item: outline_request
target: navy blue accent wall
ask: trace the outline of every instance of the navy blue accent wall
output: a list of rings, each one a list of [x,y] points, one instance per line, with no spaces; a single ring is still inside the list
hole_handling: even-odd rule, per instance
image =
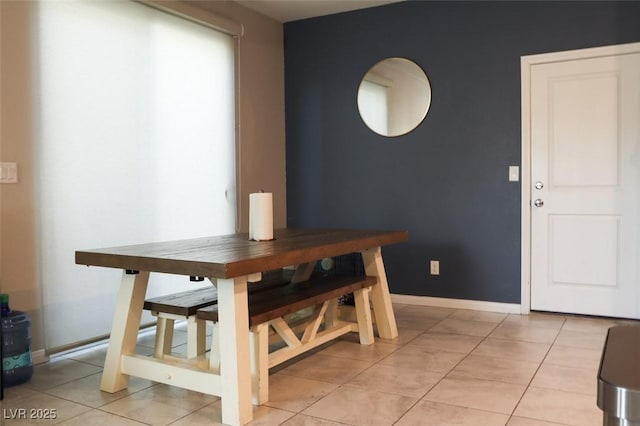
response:
[[[508,166],[521,164],[520,57],[525,55],[640,41],[640,2],[457,2],[410,1],[364,10],[287,23],[285,27],[285,81],[288,226],[408,229],[410,242],[382,248],[392,293],[514,303],[520,303],[520,201],[520,183],[508,182]],[[373,133],[361,121],[356,104],[357,88],[364,73],[382,58],[398,56],[412,59],[428,73],[433,90],[432,106],[424,122],[411,133],[397,138],[384,138]],[[428,259],[440,260],[440,276],[429,276]]]

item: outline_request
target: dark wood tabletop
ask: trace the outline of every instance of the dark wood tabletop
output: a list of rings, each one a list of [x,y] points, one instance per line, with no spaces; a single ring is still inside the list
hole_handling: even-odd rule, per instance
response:
[[[247,232],[227,235],[98,249],[76,251],[76,264],[124,269],[216,278],[231,278],[314,261],[319,259],[341,255],[408,240],[408,231],[349,230],[331,229],[282,229],[274,231],[274,241],[250,241]]]

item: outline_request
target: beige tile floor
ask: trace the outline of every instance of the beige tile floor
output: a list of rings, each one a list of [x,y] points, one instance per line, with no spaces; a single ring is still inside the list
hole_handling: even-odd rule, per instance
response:
[[[602,414],[596,404],[596,375],[607,328],[622,322],[610,319],[536,313],[527,316],[396,304],[395,310],[400,330],[400,338],[392,340],[377,339],[373,346],[360,346],[354,333],[270,372],[270,402],[255,408],[253,425],[421,425],[525,426],[566,425],[586,426],[602,424]],[[33,379],[26,384],[6,389],[2,409],[2,424],[117,425],[219,425],[221,417],[219,398],[139,379],[131,379],[129,389],[112,395],[99,391],[99,382],[106,352],[105,344],[55,357],[49,363],[36,366]],[[17,409],[35,409],[56,410],[56,420],[11,419]],[[146,331],[140,335],[137,352],[148,354],[152,353],[153,335]],[[177,330],[173,350],[179,354],[185,350],[186,335],[183,330]]]

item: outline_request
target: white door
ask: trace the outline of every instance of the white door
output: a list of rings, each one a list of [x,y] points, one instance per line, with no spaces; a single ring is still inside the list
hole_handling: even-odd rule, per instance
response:
[[[537,310],[628,318],[640,318],[640,74],[640,52],[535,64],[531,66],[530,78],[531,186],[531,310]]]

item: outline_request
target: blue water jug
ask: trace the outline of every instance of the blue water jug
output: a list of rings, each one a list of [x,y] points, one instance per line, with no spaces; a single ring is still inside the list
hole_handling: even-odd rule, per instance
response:
[[[31,339],[30,328],[31,322],[26,313],[19,311],[12,311],[9,307],[9,298],[7,294],[0,294],[0,311],[2,326],[3,343],[2,352],[2,381],[4,387],[12,386],[24,383],[30,380],[33,374],[33,365],[30,346],[31,346]]]

